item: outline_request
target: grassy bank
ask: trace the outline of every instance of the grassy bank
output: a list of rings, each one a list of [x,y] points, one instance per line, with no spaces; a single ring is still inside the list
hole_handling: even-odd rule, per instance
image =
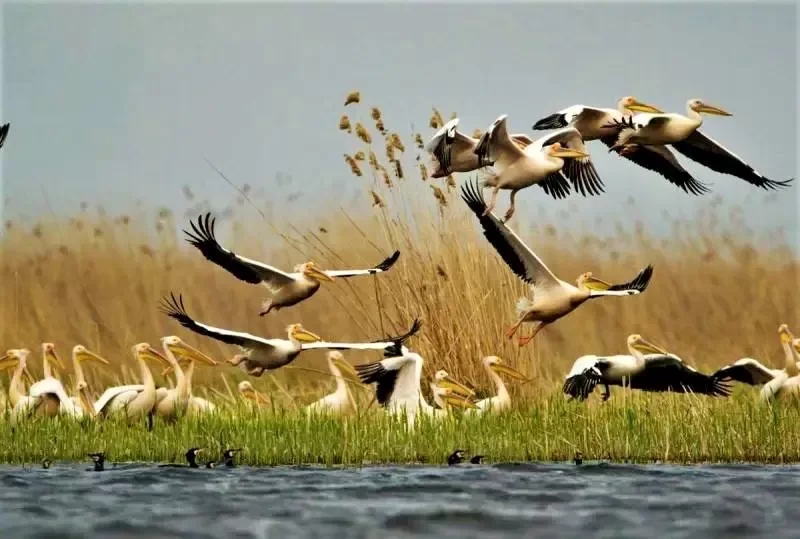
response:
[[[784,463],[800,461],[800,426],[795,405],[780,402],[771,407],[759,405],[755,392],[741,388],[728,400],[716,400],[704,397],[667,395],[646,395],[619,390],[606,404],[593,399],[588,405],[565,401],[560,395],[520,402],[514,411],[480,418],[454,416],[439,422],[421,422],[413,432],[406,432],[403,420],[395,420],[373,408],[344,419],[319,417],[309,420],[293,411],[270,410],[258,412],[243,406],[196,420],[190,418],[172,426],[157,421],[151,433],[142,424],[130,428],[120,423],[83,423],[67,420],[38,420],[15,427],[0,421],[0,462],[19,464],[40,462],[44,458],[67,461],[84,461],[88,452],[105,451],[110,461],[182,462],[185,450],[193,446],[206,448],[205,458],[217,458],[223,447],[246,447],[238,461],[251,465],[407,463],[441,464],[456,447],[486,456],[487,462],[571,460],[578,449],[587,460],[600,459],[645,463],[658,461],[679,463],[732,462]]]

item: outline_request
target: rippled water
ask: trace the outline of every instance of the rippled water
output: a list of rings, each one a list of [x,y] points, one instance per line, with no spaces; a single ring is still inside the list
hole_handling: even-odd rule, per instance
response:
[[[99,472],[88,471],[89,465],[54,465],[49,469],[0,466],[0,537],[27,538],[332,538],[341,539],[426,537],[430,538],[571,537],[649,537],[799,537],[800,468],[785,466],[670,466],[518,464],[447,467],[398,466],[334,469],[296,467],[213,469],[162,469],[147,465],[130,465]]]

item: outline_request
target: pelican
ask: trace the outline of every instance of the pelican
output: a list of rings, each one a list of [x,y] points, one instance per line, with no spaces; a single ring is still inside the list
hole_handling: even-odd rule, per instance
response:
[[[470,172],[493,164],[486,156],[482,157],[475,153],[479,140],[475,138],[465,135],[457,130],[459,119],[453,118],[437,131],[426,145],[424,149],[434,157],[435,163],[431,178],[443,178],[455,172]],[[509,137],[518,147],[523,148],[533,142],[526,134],[514,134]]]
[[[467,397],[472,397],[475,395],[475,391],[455,380],[444,370],[440,370],[435,373],[433,384],[442,389],[451,389],[455,394]]]
[[[605,388],[603,400],[609,400],[611,385],[626,386],[644,391],[706,394],[712,396],[729,396],[730,390],[728,386],[712,375],[706,375],[687,365],[677,356],[646,340],[636,333],[627,338],[627,344],[630,355],[618,355],[608,356],[586,355],[577,359],[566,377],[563,389],[564,393],[579,400],[587,398],[598,384],[603,384]]]
[[[467,413],[479,414],[491,411],[496,412],[511,408],[511,400],[507,388],[499,374],[505,374],[517,380],[526,381],[530,381],[527,377],[518,371],[503,364],[503,360],[496,356],[487,356],[483,358],[482,363],[489,376],[494,382],[497,392],[496,396],[480,400],[476,402],[476,409]]]
[[[329,368],[336,382],[336,390],[332,393],[305,407],[306,413],[320,413],[343,414],[355,409],[356,405],[347,383],[342,375],[342,371],[355,378],[358,378],[357,371],[346,361],[341,353],[337,351],[329,351],[327,355],[327,360]]]
[[[508,134],[506,124],[507,114],[499,117],[482,136],[475,151],[480,160],[493,160],[499,173],[483,181],[485,186],[493,187],[492,196],[486,213],[493,211],[500,188],[510,190],[510,206],[503,220],[509,220],[514,212],[516,194],[520,190],[535,184],[540,185],[546,193],[556,198],[565,198],[571,189],[566,179],[570,180],[575,188],[583,195],[598,195],[604,191],[603,185],[585,148],[580,132],[572,127],[567,127],[541,137],[523,149],[512,142]]]
[[[184,230],[188,242],[194,246],[210,261],[225,269],[239,280],[252,284],[261,284],[271,290],[272,298],[265,301],[259,314],[263,316],[272,311],[291,306],[311,297],[320,287],[322,281],[330,282],[337,278],[345,278],[364,275],[371,275],[390,270],[399,257],[400,252],[396,251],[390,256],[372,268],[351,270],[321,270],[311,261],[295,266],[293,273],[286,273],[274,267],[238,255],[222,247],[217,241],[215,235],[215,218],[211,218],[211,213],[198,217],[197,223],[191,222],[192,232]]]
[[[103,418],[114,415],[120,414],[125,416],[129,423],[135,418],[148,417],[148,427],[152,430],[152,414],[157,401],[157,392],[153,376],[147,364],[147,360],[163,366],[169,366],[168,360],[148,343],[142,342],[131,347],[131,351],[140,369],[142,384],[134,385],[125,385],[108,388],[93,405],[95,415]]]
[[[528,322],[536,324],[530,337],[520,337],[519,344],[524,347],[541,329],[568,314],[590,299],[607,296],[625,296],[641,294],[647,287],[652,277],[653,268],[650,264],[628,283],[613,285],[593,276],[590,271],[578,277],[576,287],[556,277],[530,248],[526,246],[518,236],[492,213],[486,213],[486,206],[478,187],[474,183],[462,186],[462,197],[478,219],[484,231],[484,235],[515,274],[531,286],[535,299],[520,298],[517,304],[518,321],[508,330],[507,337],[512,338],[522,324]]]
[[[732,364],[724,366],[716,371],[713,375],[720,379],[731,380],[752,385],[762,385],[786,373],[785,369],[772,369],[765,366],[755,359],[751,358],[741,358]],[[793,337],[786,324],[780,324],[778,331],[783,347],[783,335],[786,334],[789,341],[791,341]],[[796,366],[800,369],[800,363]]]
[[[245,380],[240,382],[238,385],[238,390],[241,396],[245,399],[253,402],[257,407],[266,406],[269,404],[268,399],[260,392],[256,391],[250,382]]]
[[[244,352],[235,356],[227,361],[250,375],[258,377],[266,370],[276,369],[291,363],[303,350],[314,349],[341,349],[384,350],[388,348],[394,348],[419,330],[421,324],[417,319],[409,332],[401,336],[388,338],[383,341],[368,343],[338,343],[322,341],[321,337],[306,330],[299,324],[292,324],[287,327],[288,340],[258,337],[247,333],[218,328],[195,321],[187,314],[181,297],[177,298],[172,293],[169,299],[164,298],[162,302],[162,312],[175,319],[184,327],[194,332],[228,344],[236,345]]]
[[[216,405],[210,401],[206,399],[192,395],[191,384],[194,369],[196,362],[194,358],[185,357],[181,357],[178,361],[182,368],[185,363],[187,365],[184,371],[185,382],[188,389],[189,397],[187,404],[187,416],[193,417],[203,413],[216,411]],[[175,369],[169,364],[167,368],[162,374],[165,376],[169,374]]]
[[[765,190],[788,186],[793,180],[776,181],[766,178],[729,150],[698,130],[703,121],[702,113],[714,115],[731,116],[729,112],[695,98],[687,101],[687,116],[674,113],[640,113],[622,121],[612,120],[613,125],[622,127],[615,143],[609,147],[609,151],[621,148],[627,144],[652,145],[670,145],[687,157],[719,173],[733,175]]]
[[[9,382],[9,388],[7,394],[9,403],[12,409],[16,407],[18,403],[23,400],[30,399],[26,394],[22,378],[24,372],[27,372],[26,362],[28,357],[31,353],[29,349],[8,349],[0,359],[0,370],[14,369]]]
[[[784,354],[785,361],[783,370],[774,378],[765,384],[761,390],[760,395],[761,402],[768,402],[777,397],[795,397],[800,396],[800,368],[797,367],[800,360],[800,339],[796,339],[784,323],[779,328],[779,335]]]
[[[7,123],[0,126],[0,148],[2,148],[4,144],[8,134],[10,127],[10,123]]]
[[[162,396],[157,397],[155,414],[171,421],[175,421],[180,413],[186,412],[191,396],[190,386],[183,371],[176,358],[176,354],[184,358],[189,358],[210,365],[216,365],[215,361],[203,353],[184,342],[178,336],[168,336],[161,339],[164,355],[175,373],[176,377],[176,387],[162,391]]]
[[[41,345],[43,364],[43,379],[38,382],[48,381],[48,384],[54,384],[54,381],[60,383],[58,376],[58,372],[65,369],[64,364],[56,352],[54,343],[44,341]],[[37,398],[37,403],[36,408],[41,410],[43,414],[52,417],[59,413],[60,405],[60,401],[52,394],[47,393]]]
[[[417,415],[421,413],[431,417],[440,418],[447,415],[447,410],[438,410],[426,402],[421,392],[420,381],[423,363],[423,359],[419,354],[411,352],[404,346],[400,346],[400,355],[386,358],[377,362],[354,366],[362,383],[368,384],[376,383],[376,398],[379,404],[391,414],[405,414],[409,428],[413,428]],[[450,387],[442,388],[446,397],[454,397],[446,401],[448,404],[466,408],[470,406],[468,399],[464,397],[460,398]],[[387,355],[391,356],[393,351],[387,351]]]
[[[533,126],[534,130],[558,129],[566,127],[573,127],[579,131],[584,141],[588,141],[610,137],[615,140],[621,127],[613,125],[614,119],[619,121],[631,115],[631,111],[645,113],[663,113],[663,111],[652,105],[640,102],[634,96],[627,96],[618,100],[616,109],[574,105],[563,109],[539,120]]]
[[[434,408],[433,415],[437,418],[446,417],[442,412],[449,412],[452,406],[460,407],[465,409],[469,412],[471,410],[475,410],[476,406],[471,399],[460,394],[451,388],[442,387],[432,382],[430,385],[434,402],[438,408]]]

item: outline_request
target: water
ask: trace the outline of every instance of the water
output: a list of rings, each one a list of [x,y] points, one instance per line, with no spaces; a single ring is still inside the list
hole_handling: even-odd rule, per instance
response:
[[[798,537],[797,523],[800,512],[800,467],[778,466],[671,466],[518,464],[447,467],[398,466],[334,469],[296,467],[213,469],[161,469],[144,464],[98,472],[87,471],[90,465],[54,465],[49,469],[0,466],[0,537],[29,538],[194,538],[334,538],[339,539],[450,538],[599,537],[617,538],[740,537]]]

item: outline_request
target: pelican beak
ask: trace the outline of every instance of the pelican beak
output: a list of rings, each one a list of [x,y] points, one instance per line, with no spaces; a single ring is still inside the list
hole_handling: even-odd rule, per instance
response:
[[[461,395],[459,394],[451,393],[444,396],[443,400],[450,406],[458,407],[466,409],[473,408],[478,408],[476,404],[471,400],[467,397]]]
[[[152,361],[165,367],[168,369],[172,368],[168,360],[157,350],[151,346],[148,345],[146,349],[140,353],[140,357],[144,360]]]
[[[303,343],[312,343],[322,341],[321,337],[315,334],[304,329],[296,328],[292,332],[292,337],[297,341]]]
[[[19,364],[19,360],[15,357],[11,357],[10,355],[6,354],[0,357],[0,370],[9,370],[15,368]]]
[[[515,379],[527,382],[532,380],[528,378],[525,375],[514,369],[510,367],[504,365],[498,364],[494,364],[491,368],[496,372],[507,375]]]
[[[314,265],[306,270],[307,275],[317,280],[322,281],[326,281],[331,282],[335,279],[328,275],[322,270],[318,269]]]
[[[88,386],[84,386],[79,393],[79,395],[81,400],[85,411],[93,416],[96,415],[93,402],[91,397],[88,391]]]
[[[358,374],[354,367],[346,361],[338,358],[331,361],[345,374],[355,379],[358,379]]]
[[[107,365],[111,364],[107,360],[96,354],[86,349],[82,349],[82,350],[76,353],[76,358],[79,362],[88,361],[97,361],[103,364]]]
[[[709,114],[713,115],[726,116],[732,116],[732,114],[718,107],[713,106],[704,104],[697,109],[697,112]]]
[[[252,401],[260,405],[267,405],[269,401],[263,394],[253,389],[248,389],[241,392],[242,396],[247,399]]]
[[[590,276],[585,279],[583,284],[587,289],[592,290],[600,291],[607,290],[611,287],[611,284],[593,276]]]
[[[25,376],[29,384],[33,384],[35,381],[32,375],[27,368],[27,364],[23,369],[23,373]]]
[[[626,109],[636,112],[651,113],[661,114],[663,111],[655,106],[634,100],[631,104],[625,106]]]
[[[648,341],[641,339],[633,345],[634,348],[644,354],[669,354],[666,350]]]
[[[61,370],[65,370],[64,364],[58,356],[54,349],[49,349],[45,354],[44,359],[54,367]]]
[[[459,395],[463,397],[470,397],[475,395],[475,391],[447,376],[447,377],[439,381],[437,384],[439,387],[451,390],[453,394]]]
[[[167,345],[175,354],[188,360],[206,364],[211,366],[216,365],[216,361],[193,347],[182,341],[174,345]]]
[[[555,157],[570,158],[580,158],[589,157],[589,154],[572,148],[560,147],[562,148],[551,150],[550,154]]]
[[[779,333],[780,339],[782,344],[789,344],[793,342],[794,337],[790,330],[789,330],[787,325],[784,324],[779,327]]]

